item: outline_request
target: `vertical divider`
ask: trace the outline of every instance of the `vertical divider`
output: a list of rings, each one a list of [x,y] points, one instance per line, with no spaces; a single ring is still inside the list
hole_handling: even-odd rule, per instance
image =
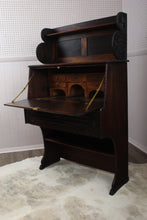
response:
[[[87,39],[86,35],[82,35],[81,42],[81,55],[83,56],[87,56]]]

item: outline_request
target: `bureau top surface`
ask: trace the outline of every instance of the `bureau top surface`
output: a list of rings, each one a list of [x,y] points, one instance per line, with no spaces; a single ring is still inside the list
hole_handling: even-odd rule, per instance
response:
[[[106,64],[115,63],[113,64],[118,63],[125,63],[130,61],[128,60],[113,60],[115,61],[99,62],[91,62],[75,63],[56,63],[50,64],[34,65],[29,65],[29,68],[34,69],[40,69],[55,68],[60,69],[62,67],[68,68],[73,67],[71,68],[78,67],[80,68],[85,67],[94,67],[105,66]]]

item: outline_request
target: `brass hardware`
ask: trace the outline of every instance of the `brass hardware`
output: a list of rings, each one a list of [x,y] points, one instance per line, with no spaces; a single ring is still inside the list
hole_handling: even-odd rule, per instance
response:
[[[32,75],[29,79],[27,83],[23,89],[12,101],[12,103],[14,103],[18,97],[22,94],[29,84],[34,76],[34,74],[32,74]]]
[[[89,102],[85,109],[85,111],[87,111],[93,102],[96,96],[100,90],[104,81],[104,76],[100,84],[95,93]]]

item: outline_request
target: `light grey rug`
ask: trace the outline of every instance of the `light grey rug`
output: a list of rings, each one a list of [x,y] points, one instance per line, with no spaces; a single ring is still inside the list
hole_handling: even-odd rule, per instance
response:
[[[36,157],[34,158],[28,159],[12,164],[4,166],[0,168],[0,220],[70,220],[137,220],[147,220],[147,164],[130,164],[129,169],[130,181],[113,196],[108,195],[113,178],[113,174],[96,169],[84,166],[64,160],[61,161],[41,171],[38,168],[40,163],[41,157]]]

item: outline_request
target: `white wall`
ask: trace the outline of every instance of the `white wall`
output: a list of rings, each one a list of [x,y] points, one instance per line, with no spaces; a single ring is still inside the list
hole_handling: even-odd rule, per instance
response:
[[[28,77],[28,65],[37,63],[35,56],[35,50],[37,45],[41,42],[40,33],[41,29],[46,27],[51,28],[74,23],[115,15],[122,9],[121,0],[48,0],[0,0],[0,74],[0,128],[0,152],[12,151],[24,149],[28,149],[40,147],[42,146],[42,136],[39,128],[31,125],[24,125],[24,119],[23,110],[3,106],[3,104],[11,101],[24,86]],[[26,98],[26,91],[19,99]]]
[[[28,76],[28,64],[33,64],[36,62],[34,61],[24,61],[18,62],[8,62],[0,63],[0,78],[1,76],[0,85],[0,92],[1,96],[0,101],[0,152],[13,151],[13,148],[18,151],[17,147],[21,147],[23,150],[27,149],[26,145],[33,145],[28,147],[33,148],[38,148],[42,147],[42,138],[41,133],[38,127],[34,126],[26,125],[24,123],[24,113],[22,109],[13,108],[4,106],[4,103],[7,103],[11,101],[24,87],[25,82],[27,82]],[[26,93],[28,92],[24,92],[24,93],[21,97],[21,99],[25,98],[27,94]]]
[[[147,0],[122,0],[122,5],[123,11],[127,12],[128,16],[128,58],[130,61],[128,65],[128,101],[129,123],[129,141],[136,146],[147,153]]]

